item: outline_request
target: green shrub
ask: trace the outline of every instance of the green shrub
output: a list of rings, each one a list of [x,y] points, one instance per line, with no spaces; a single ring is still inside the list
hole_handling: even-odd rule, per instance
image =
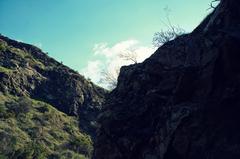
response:
[[[70,149],[81,154],[83,154],[87,156],[91,156],[92,154],[93,148],[92,143],[90,139],[91,138],[85,137],[81,137],[77,138],[73,139],[75,140],[71,140],[68,146]]]
[[[59,158],[60,156],[60,159],[89,159],[85,156],[80,154],[76,154],[75,152],[68,150],[64,151],[60,154]]]
[[[17,100],[19,101],[10,101],[5,103],[6,107],[8,111],[9,112],[15,115],[16,116],[21,115],[19,114],[24,114],[28,113],[31,109],[32,107],[32,103],[29,99],[25,97],[22,97]]]
[[[0,72],[8,73],[12,71],[12,70],[5,67],[0,66]]]
[[[31,159],[46,159],[48,153],[49,153],[47,149],[41,144],[36,142],[37,141],[34,141],[28,144],[24,147],[15,151],[13,155],[8,155],[11,156],[15,156],[12,158],[16,158]]]
[[[33,154],[32,157],[36,159],[45,159],[48,153],[47,148],[46,150],[46,146],[45,148],[41,143],[33,142],[31,146],[32,150],[33,150]]]
[[[89,136],[81,133],[78,127],[78,122],[76,118],[67,116],[67,115],[57,110],[53,107],[43,102],[38,101],[25,97],[17,97],[7,96],[2,94],[0,97],[0,118],[4,117],[4,121],[0,119],[0,136],[2,143],[0,143],[0,154],[8,158],[39,159],[47,158],[51,159],[55,159],[68,158],[69,156],[73,159],[86,159],[91,156],[93,148],[92,147],[92,142]]]
[[[49,108],[46,106],[41,106],[43,107],[38,107],[37,110],[42,113],[49,112]]]
[[[6,51],[7,49],[7,43],[1,40],[0,41],[0,51]]]
[[[0,159],[8,159],[7,156],[0,154]]]
[[[0,104],[0,118],[5,118],[7,113],[6,110],[5,105],[1,103]]]

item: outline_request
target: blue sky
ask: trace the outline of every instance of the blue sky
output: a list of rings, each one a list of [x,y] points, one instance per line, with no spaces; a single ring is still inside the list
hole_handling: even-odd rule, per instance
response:
[[[88,61],[105,60],[105,57],[94,54],[94,46],[102,43],[106,47],[112,47],[124,41],[133,40],[137,41],[139,47],[144,46],[150,46],[154,32],[159,31],[165,27],[162,21],[166,21],[164,8],[168,7],[170,10],[170,17],[172,24],[180,26],[189,32],[200,23],[203,18],[207,15],[209,6],[210,0],[186,0],[182,1],[178,0],[0,0],[0,33],[4,35],[21,41],[39,46],[51,56],[76,70],[82,71],[90,63]]]

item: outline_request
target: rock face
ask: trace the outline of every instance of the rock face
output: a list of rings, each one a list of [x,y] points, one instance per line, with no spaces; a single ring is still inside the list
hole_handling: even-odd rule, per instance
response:
[[[149,58],[142,63],[120,68],[122,69],[118,81],[118,85],[107,100],[105,109],[99,120],[101,124],[97,137],[97,142],[95,146],[95,159],[211,159],[240,159],[240,153],[240,61],[240,1],[236,0],[222,0],[218,6],[192,33],[181,36],[165,44],[161,47]]]
[[[107,92],[103,89],[93,84],[91,81],[87,80],[76,72],[53,59],[39,49],[31,45],[15,41],[0,35],[0,92],[17,96],[27,96],[31,98],[43,101],[52,105],[61,111],[69,115],[78,116],[80,121],[80,126],[84,131],[93,136],[95,135],[96,125],[96,118],[102,107],[102,103],[104,102],[104,98]]]

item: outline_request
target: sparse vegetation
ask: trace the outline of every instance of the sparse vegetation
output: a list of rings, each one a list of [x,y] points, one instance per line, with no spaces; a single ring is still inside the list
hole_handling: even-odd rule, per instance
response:
[[[154,33],[153,39],[152,42],[153,46],[157,48],[170,41],[173,40],[179,36],[185,34],[185,30],[182,28],[176,25],[173,25],[170,19],[170,18],[169,14],[171,10],[167,7],[164,8],[164,9],[166,20],[166,22],[162,21],[162,25],[163,23],[166,27],[166,29],[164,30],[162,29],[161,31]]]
[[[0,147],[0,159],[10,158],[37,159],[44,159],[48,158],[52,159],[73,158],[86,159],[91,158],[93,148],[93,144],[90,136],[86,135],[87,132],[84,126],[80,131],[78,117],[72,117],[73,113],[71,109],[84,100],[84,104],[99,105],[103,97],[97,92],[105,93],[105,90],[99,88],[90,81],[85,80],[83,76],[78,75],[76,71],[74,71],[49,57],[40,50],[30,45],[13,41],[5,37],[1,37],[0,42],[0,72],[2,80],[0,84],[0,136],[1,140]],[[85,127],[93,127],[88,122]],[[44,102],[34,100],[31,98],[40,99]],[[75,103],[71,103],[72,99],[74,99]],[[98,113],[98,109],[93,111]],[[77,111],[73,114],[77,115]],[[46,104],[51,103],[52,105]]]
[[[165,43],[170,41],[181,35],[183,35],[185,33],[184,29],[183,29],[179,27],[173,26],[168,26],[170,27],[166,30],[162,30],[158,32],[155,33],[153,37],[153,42],[152,42],[154,47],[159,47]]]
[[[12,70],[5,67],[0,66],[0,72],[8,73],[12,71]]]
[[[113,90],[117,85],[117,81],[121,66],[117,66],[113,69],[109,70],[109,68],[107,67],[103,68],[101,72],[101,76],[99,82],[99,83],[103,84],[107,86],[109,90]],[[129,62],[133,64],[137,64],[138,62],[138,54],[136,49],[132,48],[129,49],[124,52],[120,52],[122,53],[118,54],[118,58],[124,61],[125,61]]]
[[[92,142],[89,136],[81,133],[78,127],[78,123],[76,119],[68,116],[52,107],[51,105],[25,97],[13,97],[9,95],[5,95],[1,94],[0,97],[0,135],[1,139],[0,148],[0,159],[9,158],[23,158],[30,159],[34,158],[38,159],[53,158],[73,158],[86,159],[91,157],[93,148],[92,146]]]
[[[0,51],[6,51],[6,46],[7,46],[6,42],[2,41],[2,40],[0,40]],[[1,156],[0,156],[1,157]],[[1,158],[0,158],[1,159]]]
[[[119,58],[120,58],[126,61],[129,61],[135,64],[138,63],[137,59],[138,55],[135,49],[131,49],[127,50],[127,51],[120,54],[119,53]]]
[[[101,76],[99,82],[99,83],[107,85],[108,89],[113,90],[117,85],[117,80],[120,70],[120,65],[118,68],[114,68],[116,69],[112,72],[111,72],[107,69],[106,68],[101,71]]]

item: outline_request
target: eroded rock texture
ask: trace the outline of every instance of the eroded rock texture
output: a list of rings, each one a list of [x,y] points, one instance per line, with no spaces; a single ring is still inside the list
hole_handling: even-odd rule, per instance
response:
[[[118,86],[110,95],[107,101],[106,108],[100,118],[101,127],[99,130],[95,147],[95,158],[98,159],[240,159],[240,62],[240,1],[236,0],[222,0],[218,6],[192,33],[185,35],[179,37],[173,41],[167,43],[161,47],[149,58],[142,63],[121,68],[121,72],[118,81]]]
[[[107,91],[102,88],[97,86],[90,81],[84,78],[83,76],[59,62],[58,62],[36,47],[31,45],[15,41],[1,35],[0,36],[0,93],[9,94],[15,96],[27,96],[50,104],[68,115],[79,117],[80,123],[80,128],[93,137],[95,136],[96,129],[97,125],[96,121],[96,117],[99,113],[102,107]]]

